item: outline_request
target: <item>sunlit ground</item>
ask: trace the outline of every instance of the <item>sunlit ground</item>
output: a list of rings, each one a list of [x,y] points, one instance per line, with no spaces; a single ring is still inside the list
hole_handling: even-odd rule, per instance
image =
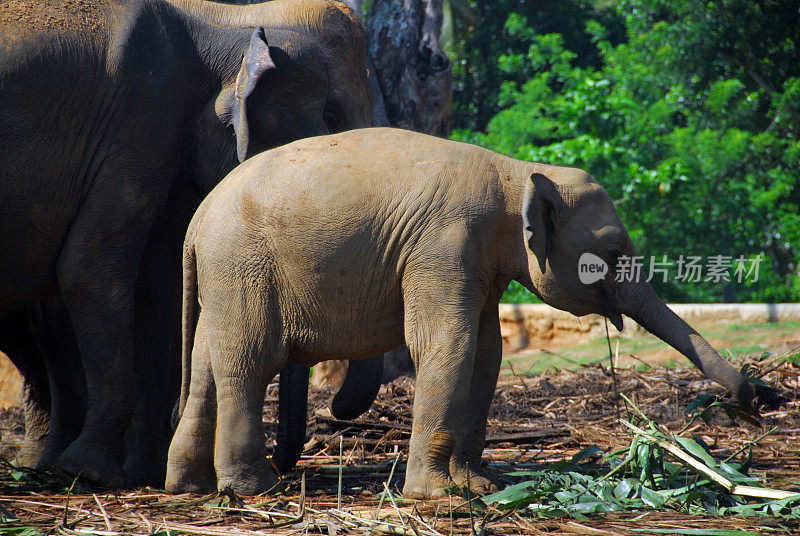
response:
[[[747,354],[755,359],[767,352],[774,355],[784,354],[800,346],[800,322],[783,322],[779,323],[727,324],[701,324],[695,327],[723,356]],[[503,374],[534,374],[549,368],[571,368],[600,359],[608,359],[609,352],[606,337],[600,337],[576,344],[559,347],[557,339],[543,348],[537,344],[517,352],[503,354]],[[625,367],[647,368],[646,363],[661,363],[668,366],[687,360],[661,340],[643,331],[638,331],[633,337],[616,337],[611,339],[611,350],[617,355],[616,367]]]

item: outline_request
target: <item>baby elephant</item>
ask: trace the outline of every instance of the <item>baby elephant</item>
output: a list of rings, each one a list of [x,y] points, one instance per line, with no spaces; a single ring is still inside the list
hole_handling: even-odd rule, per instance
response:
[[[478,147],[396,129],[376,128],[302,140],[258,155],[237,168],[213,190],[196,213],[186,235],[184,263],[184,374],[191,374],[190,392],[182,394],[186,406],[169,451],[166,489],[171,492],[202,491],[229,486],[239,494],[258,494],[276,484],[276,473],[267,461],[261,411],[267,384],[288,361],[310,366],[322,360],[364,358],[407,344],[418,373],[404,495],[414,498],[440,497],[452,482],[464,486],[469,472],[472,488],[491,490],[492,482],[480,472],[487,416],[502,360],[497,303],[510,281],[517,280],[547,303],[577,315],[600,313],[621,329],[623,312],[680,351],[712,379],[731,390],[739,402],[750,403],[751,386],[691,328],[668,309],[645,281],[615,282],[614,269],[618,257],[636,253],[607,193],[583,170],[518,161]],[[612,268],[604,278],[584,285],[579,278],[579,258],[589,252]],[[196,297],[202,310],[195,317]]]

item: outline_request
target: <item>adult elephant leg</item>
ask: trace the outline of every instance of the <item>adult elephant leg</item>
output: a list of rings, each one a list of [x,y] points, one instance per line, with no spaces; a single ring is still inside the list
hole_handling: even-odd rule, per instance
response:
[[[309,376],[309,368],[293,363],[287,363],[281,371],[279,381],[278,420],[278,425],[275,449],[273,455],[273,462],[280,473],[286,472],[292,469],[301,457],[306,437]]]
[[[273,458],[273,462],[280,473],[292,470],[301,456],[306,437],[309,373],[309,368],[289,362],[280,373],[278,412],[278,430]],[[383,371],[383,356],[374,357],[349,361],[345,380],[331,402],[331,411],[334,417],[347,420],[356,418],[370,408],[380,388]]]
[[[198,321],[192,353],[191,379],[188,399],[169,448],[169,453],[166,468],[166,478],[165,489],[171,493],[206,493],[217,489],[217,481],[214,466],[214,451],[216,423],[216,391],[212,371],[202,312]]]
[[[22,396],[24,407],[25,436],[19,452],[13,462],[16,466],[29,467],[37,467],[46,449],[50,426],[50,412],[46,405],[49,401],[49,393],[43,392],[32,385],[27,381],[23,381]]]
[[[350,420],[358,417],[369,409],[376,397],[382,383],[383,374],[384,356],[380,355],[373,357],[349,361],[345,380],[331,402],[331,413],[336,419]]]
[[[413,363],[407,346],[403,345],[384,354],[383,365],[383,372],[382,383],[388,383],[402,376],[416,377]]]
[[[459,486],[466,486],[468,481],[471,489],[483,492],[497,489],[481,468],[481,458],[485,443],[488,414],[495,390],[502,360],[502,340],[500,331],[498,305],[493,303],[483,311],[479,325],[475,359],[469,391],[467,418],[450,461],[450,469],[452,477]]]
[[[39,469],[52,466],[63,452],[78,436],[83,428],[86,412],[86,399],[87,395],[85,377],[78,347],[71,321],[61,298],[48,299],[28,308],[36,340],[46,363],[51,403],[50,408],[50,431],[46,447],[38,464]]]
[[[23,443],[14,461],[16,465],[30,467],[36,466],[45,449],[49,433],[50,417],[50,394],[47,373],[44,358],[39,349],[31,331],[30,325],[24,313],[21,312],[0,321],[0,351],[4,352],[20,372],[23,381],[22,392],[25,420],[25,435]]]
[[[172,435],[171,410],[179,394],[180,377],[179,366],[180,361],[181,245],[188,223],[175,206],[169,206],[164,218],[156,224],[148,239],[136,284],[136,377],[140,395],[136,401],[136,409],[125,437],[126,453],[124,469],[131,485],[162,485],[164,481],[168,449]]]
[[[87,414],[82,432],[58,459],[57,466],[68,473],[78,475],[92,482],[112,487],[124,487],[126,480],[122,469],[123,439],[135,407],[134,342],[134,292],[137,272],[155,208],[151,198],[144,196],[149,185],[138,184],[110,165],[109,172],[99,174],[72,225],[58,259],[56,271],[60,289],[74,326],[87,383]],[[146,170],[141,170],[143,177],[150,177]]]

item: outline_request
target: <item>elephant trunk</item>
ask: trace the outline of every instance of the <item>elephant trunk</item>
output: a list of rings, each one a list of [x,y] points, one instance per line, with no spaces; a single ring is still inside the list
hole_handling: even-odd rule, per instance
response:
[[[728,389],[731,393],[735,402],[749,408],[754,395],[753,388],[742,375],[719,355],[703,337],[670,309],[657,295],[650,285],[642,282],[632,284],[623,290],[622,297],[618,304],[619,311],[627,315],[652,334],[658,337],[683,354],[710,379]]]

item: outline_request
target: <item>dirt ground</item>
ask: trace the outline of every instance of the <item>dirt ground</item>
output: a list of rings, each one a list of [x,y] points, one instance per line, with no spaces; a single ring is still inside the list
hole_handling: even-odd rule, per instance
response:
[[[285,476],[282,493],[245,499],[231,495],[169,496],[158,490],[144,489],[131,492],[112,492],[75,483],[57,475],[16,471],[6,465],[0,475],[0,533],[7,534],[197,534],[201,535],[246,534],[368,534],[429,535],[470,534],[472,526],[480,534],[692,534],[712,528],[745,531],[725,534],[800,534],[798,522],[768,518],[696,517],[669,510],[611,514],[586,520],[559,518],[547,520],[525,517],[524,511],[482,523],[482,517],[475,512],[471,521],[468,501],[456,496],[434,501],[403,500],[401,495],[411,422],[413,380],[403,377],[383,387],[371,411],[356,421],[335,421],[326,408],[332,389],[313,389],[308,423],[310,437],[297,472]],[[628,446],[631,438],[617,420],[626,414],[614,392],[624,393],[653,420],[676,432],[688,422],[684,410],[699,392],[721,392],[690,367],[617,370],[614,379],[607,368],[594,364],[569,372],[551,371],[536,375],[503,376],[491,410],[485,458],[490,469],[500,473],[531,468],[566,459],[585,446],[597,445],[605,451]],[[800,366],[786,362],[764,377],[778,388],[785,400],[780,409],[763,413],[761,426],[733,422],[723,414],[717,415],[710,426],[698,420],[689,430],[703,438],[717,456],[725,457],[755,440],[753,474],[762,476],[766,486],[800,491]],[[17,407],[0,414],[0,425],[7,456],[11,456],[22,431],[22,413]],[[273,442],[277,383],[269,387],[265,408],[265,431],[269,443]],[[392,494],[380,499],[386,482]]]

